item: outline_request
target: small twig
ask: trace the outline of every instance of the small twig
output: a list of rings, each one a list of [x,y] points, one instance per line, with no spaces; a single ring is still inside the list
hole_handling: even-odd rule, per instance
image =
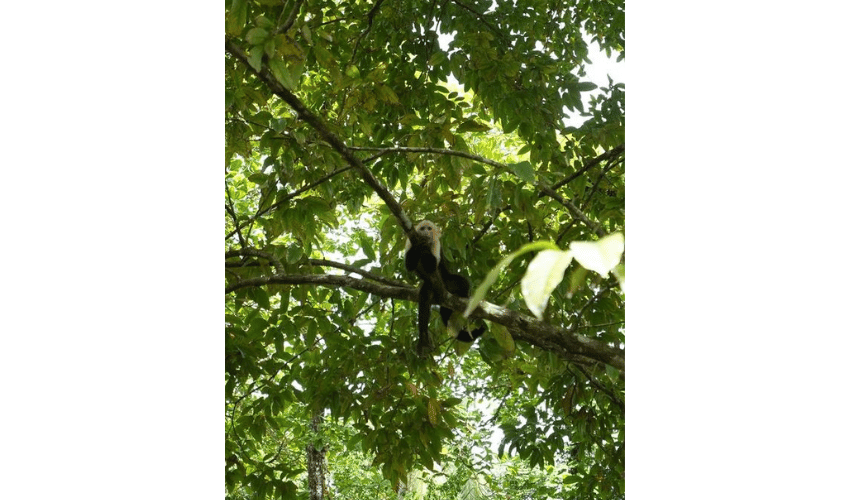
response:
[[[284,265],[275,257],[272,254],[251,248],[243,248],[241,249],[232,250],[225,253],[225,259],[236,256],[248,256],[259,257],[269,261],[272,265],[277,273],[281,273],[285,272]]]
[[[498,29],[492,25],[485,19],[483,14],[480,13],[468,6],[462,3],[457,0],[452,0],[452,4],[453,3],[473,14],[486,26],[495,34],[504,40],[507,40],[507,37]]]
[[[404,287],[408,285],[405,283],[396,281],[361,269],[356,267],[341,263],[320,259],[309,259],[308,264],[316,266],[324,266],[331,267],[347,271],[351,273],[359,274],[365,278],[391,286]]]
[[[377,0],[373,7],[370,10],[367,16],[367,26],[365,30],[360,34],[355,42],[351,57],[349,61],[347,66],[349,66],[353,63],[361,41],[371,30],[374,19],[374,17],[384,0]]]
[[[482,228],[478,233],[471,241],[471,246],[474,247],[477,243],[489,229],[493,224],[500,214],[505,211],[510,210],[511,206],[510,203],[504,207],[497,208],[490,220],[485,223]]]
[[[624,151],[625,145],[621,144],[604,153],[603,153],[589,161],[580,169],[565,179],[556,183],[551,186],[553,190],[557,190],[564,185],[570,182],[584,173],[594,166],[608,158],[618,155]]]
[[[605,177],[606,173],[610,171],[614,167],[618,165],[622,160],[622,159],[616,161],[612,160],[608,163],[599,176],[586,196],[584,201],[582,205],[582,209],[586,210],[590,203],[592,198],[603,178],[607,178]]]
[[[351,150],[370,151],[377,151],[397,153],[419,153],[442,154],[461,157],[473,160],[502,169],[509,170],[508,165],[470,153],[445,149],[422,147],[397,147],[391,148],[369,147],[350,147]],[[598,224],[591,222],[589,218],[577,207],[569,200],[562,197],[552,189],[539,182],[536,186],[540,191],[540,196],[546,195],[551,197],[563,205],[577,218],[594,231],[597,235],[601,237],[606,235],[605,231]]]
[[[233,206],[233,202],[229,190],[226,186],[226,193],[228,201],[228,205],[226,205],[226,209],[232,218],[234,225],[236,228],[234,231],[237,235],[241,246],[246,246],[246,243],[240,230],[238,219]],[[233,235],[232,231],[226,238],[226,239]]]
[[[575,321],[571,327],[569,331],[573,332],[578,329],[578,325],[582,317],[585,310],[591,305],[599,299],[603,294],[608,292],[612,288],[614,284],[609,282],[607,285],[597,292],[580,307],[576,313],[576,317]]]
[[[338,169],[303,187],[287,195],[283,198],[267,208],[260,211],[256,214],[240,224],[238,224],[235,230],[226,235],[226,239],[231,237],[234,233],[243,227],[253,222],[261,216],[269,212],[278,208],[296,196],[304,192],[314,188],[320,184],[335,176],[353,168],[355,168],[351,166]]]
[[[559,202],[569,210],[574,217],[582,221],[585,225],[596,233],[600,237],[604,237],[606,233],[599,224],[593,222],[577,207],[568,199],[564,198],[550,188],[538,182],[537,187],[543,193]]]
[[[275,34],[285,33],[292,27],[304,1],[305,0],[297,0],[286,21],[275,30]],[[281,17],[282,17],[285,6],[281,13]],[[287,0],[287,4],[289,3]]]
[[[623,411],[625,410],[625,406],[623,401],[610,391],[601,384],[597,382],[595,378],[590,375],[581,365],[577,364],[573,364],[595,388],[605,394]],[[569,365],[566,367],[572,372]],[[576,375],[574,372],[573,374],[575,377]]]
[[[575,330],[584,329],[598,328],[616,325],[623,324],[626,322],[624,321],[617,321],[615,322],[606,323],[600,324],[588,325],[580,326],[576,327]]]
[[[349,149],[357,151],[379,151],[383,154],[390,153],[422,153],[439,154],[462,157],[503,169],[508,169],[507,165],[483,157],[475,154],[455,150],[425,147],[393,147],[389,148],[377,147],[350,147]]]

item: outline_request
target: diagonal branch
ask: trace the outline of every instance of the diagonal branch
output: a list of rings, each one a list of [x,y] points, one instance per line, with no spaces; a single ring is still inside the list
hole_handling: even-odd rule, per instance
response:
[[[551,186],[553,190],[556,190],[570,182],[584,173],[594,166],[607,159],[618,155],[624,151],[625,145],[621,144],[604,153],[603,153],[589,161],[580,169],[568,177],[556,183]]]
[[[373,189],[399,221],[405,232],[410,237],[416,238],[413,228],[413,224],[399,203],[392,195],[386,187],[377,180],[370,170],[366,168],[362,161],[354,155],[351,149],[346,146],[341,139],[328,128],[320,117],[312,113],[300,99],[282,85],[271,73],[267,68],[263,67],[258,71],[252,67],[245,52],[229,39],[225,38],[225,50],[241,62],[247,69],[255,74],[273,93],[284,101],[297,113],[299,118],[307,123],[344,158],[346,162],[357,170],[365,182]]]
[[[290,29],[294,23],[297,16],[301,9],[304,0],[297,0],[294,5],[292,10],[290,12],[288,17],[284,23],[280,24],[280,26],[275,30],[274,34],[286,33]],[[281,20],[286,9],[286,4],[281,12]]]
[[[454,4],[471,13],[478,18],[480,22],[486,26],[495,34],[507,42],[508,38],[502,33],[502,31],[495,27],[487,21],[483,14],[479,12],[464,4],[457,0],[451,0]]]
[[[543,193],[559,202],[569,210],[573,216],[582,221],[586,226],[590,228],[600,237],[604,237],[606,233],[599,224],[591,221],[571,200],[563,198],[551,188],[540,183],[537,186]]]

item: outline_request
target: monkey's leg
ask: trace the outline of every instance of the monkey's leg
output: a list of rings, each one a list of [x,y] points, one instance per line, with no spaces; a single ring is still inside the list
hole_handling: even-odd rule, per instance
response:
[[[422,356],[433,349],[429,334],[428,328],[429,324],[432,293],[431,287],[424,281],[419,291],[418,316],[418,327],[419,337],[417,347],[417,351],[418,355]]]
[[[470,282],[462,275],[449,272],[442,261],[440,265],[441,274],[446,288],[449,292],[459,297],[465,298],[469,298],[470,294]],[[482,336],[486,329],[486,326],[481,326],[469,332],[467,328],[461,328],[458,332],[456,337],[457,341],[470,343]],[[440,306],[440,312],[443,323],[447,326],[453,313],[451,309]]]

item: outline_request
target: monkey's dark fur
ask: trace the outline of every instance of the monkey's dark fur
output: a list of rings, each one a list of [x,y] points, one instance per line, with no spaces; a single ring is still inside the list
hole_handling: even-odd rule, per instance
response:
[[[441,294],[443,290],[461,298],[470,298],[470,283],[464,276],[449,272],[443,257],[440,240],[441,232],[432,222],[426,220],[419,223],[415,228],[420,237],[416,242],[407,241],[405,264],[407,270],[416,272],[423,280],[419,291],[418,314],[418,325],[419,339],[416,351],[421,355],[433,349],[428,330],[431,303],[442,301]],[[463,342],[472,342],[483,334],[486,328],[482,326],[471,331],[462,328],[458,333],[457,340]],[[440,305],[440,314],[444,324],[447,325],[454,310]],[[432,277],[437,283],[432,284]]]

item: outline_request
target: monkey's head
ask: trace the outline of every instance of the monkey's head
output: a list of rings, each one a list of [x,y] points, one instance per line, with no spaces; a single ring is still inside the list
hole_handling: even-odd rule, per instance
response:
[[[439,261],[441,248],[440,243],[441,231],[435,224],[427,220],[423,220],[415,226],[415,231],[421,235],[428,242],[428,246],[432,253],[437,259]],[[409,237],[406,242],[405,251],[407,251],[411,248],[412,244]]]

